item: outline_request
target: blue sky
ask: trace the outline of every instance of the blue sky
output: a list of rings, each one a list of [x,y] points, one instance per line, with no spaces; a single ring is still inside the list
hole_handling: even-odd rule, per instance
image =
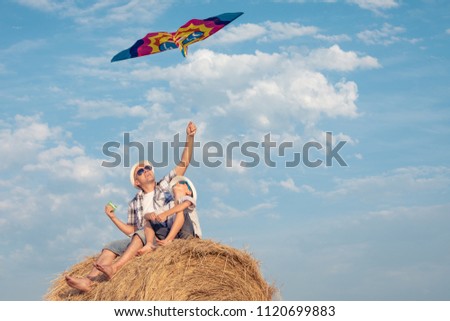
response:
[[[54,277],[85,257],[97,253],[104,243],[122,236],[103,213],[103,205],[111,200],[119,205],[118,215],[125,220],[127,203],[135,193],[128,180],[128,169],[122,165],[112,168],[102,167],[102,161],[112,161],[102,151],[106,142],[119,142],[121,147],[115,150],[123,159],[125,133],[135,142],[155,144],[144,151],[161,161],[163,144],[173,142],[176,133],[184,140],[185,125],[192,119],[198,127],[194,157],[201,165],[189,167],[187,174],[195,183],[199,194],[198,206],[204,237],[251,252],[260,262],[264,277],[279,288],[283,300],[450,300],[450,232],[450,151],[449,66],[450,38],[449,3],[445,1],[350,0],[344,1],[210,1],[104,0],[100,1],[6,0],[0,9],[0,138],[3,146],[0,172],[0,300],[41,300]],[[242,16],[209,39],[191,46],[185,59],[178,50],[114,63],[109,59],[151,31],[174,31],[191,18],[205,18],[226,12],[245,12]],[[259,147],[251,149],[261,160],[256,167],[242,167],[239,162],[252,160],[236,148],[230,158],[214,158],[222,163],[214,169],[204,164],[204,146],[216,142],[225,148],[233,143],[257,142]],[[334,158],[331,166],[285,166],[309,141],[322,145],[323,149],[310,149],[309,160],[326,160],[325,132],[333,133],[333,146],[345,141],[338,153],[348,166],[341,166]],[[275,147],[268,156],[260,144],[268,133],[275,145],[291,144],[283,156]],[[173,158],[167,166],[156,168],[156,177],[162,177],[173,165]],[[131,163],[138,158],[137,148],[130,148]],[[276,164],[271,168],[262,161],[266,155]]]

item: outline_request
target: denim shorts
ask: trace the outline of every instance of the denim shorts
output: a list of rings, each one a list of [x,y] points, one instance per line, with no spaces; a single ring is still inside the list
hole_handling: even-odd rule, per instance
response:
[[[146,244],[146,240],[144,231],[145,230],[141,229],[133,233],[129,238],[113,241],[105,245],[103,249],[104,250],[106,249],[114,253],[119,256],[123,255],[127,248],[130,243],[133,236],[136,235],[140,238],[144,245]]]
[[[177,239],[186,239],[193,238],[195,235],[194,231],[193,224],[189,215],[186,211],[184,214],[184,223],[177,235],[174,237]],[[170,229],[163,223],[159,223],[151,221],[150,220],[150,224],[155,233],[155,236],[160,240],[164,240],[168,235],[170,231]]]

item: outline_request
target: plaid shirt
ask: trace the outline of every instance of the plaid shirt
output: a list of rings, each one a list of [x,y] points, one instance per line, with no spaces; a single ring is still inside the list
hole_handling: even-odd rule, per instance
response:
[[[176,176],[175,170],[171,170],[170,173],[165,176],[156,184],[154,192],[153,203],[156,212],[161,210],[165,210],[170,209],[173,205],[173,198],[170,192],[169,185],[170,181]],[[138,229],[143,229],[145,224],[144,215],[145,215],[143,205],[144,192],[141,189],[129,203],[128,210],[128,219],[127,224],[132,225]]]

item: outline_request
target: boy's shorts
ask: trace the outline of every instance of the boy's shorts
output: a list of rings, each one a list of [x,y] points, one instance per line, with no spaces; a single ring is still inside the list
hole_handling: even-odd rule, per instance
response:
[[[182,227],[178,233],[175,238],[178,239],[187,239],[192,238],[195,236],[193,226],[193,224],[188,213],[184,212],[184,219],[185,217],[184,223]],[[165,223],[161,223],[150,221],[150,224],[155,233],[155,236],[160,240],[164,240],[167,236],[169,234],[170,230]]]

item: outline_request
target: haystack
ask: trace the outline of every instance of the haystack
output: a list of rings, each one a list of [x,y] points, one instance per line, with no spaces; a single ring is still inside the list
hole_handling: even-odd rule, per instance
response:
[[[100,279],[89,293],[83,293],[69,287],[65,282],[64,275],[60,275],[53,283],[44,299],[54,301],[86,301],[90,300],[109,301],[139,301],[143,300],[154,301],[265,301],[272,300],[276,290],[274,286],[268,284],[261,275],[258,262],[247,252],[223,245],[210,240],[193,239],[195,240],[176,240],[168,246],[160,248],[149,254],[135,258],[116,274],[112,280]],[[87,275],[97,257],[93,256],[75,265],[66,273],[72,276],[81,277]]]

